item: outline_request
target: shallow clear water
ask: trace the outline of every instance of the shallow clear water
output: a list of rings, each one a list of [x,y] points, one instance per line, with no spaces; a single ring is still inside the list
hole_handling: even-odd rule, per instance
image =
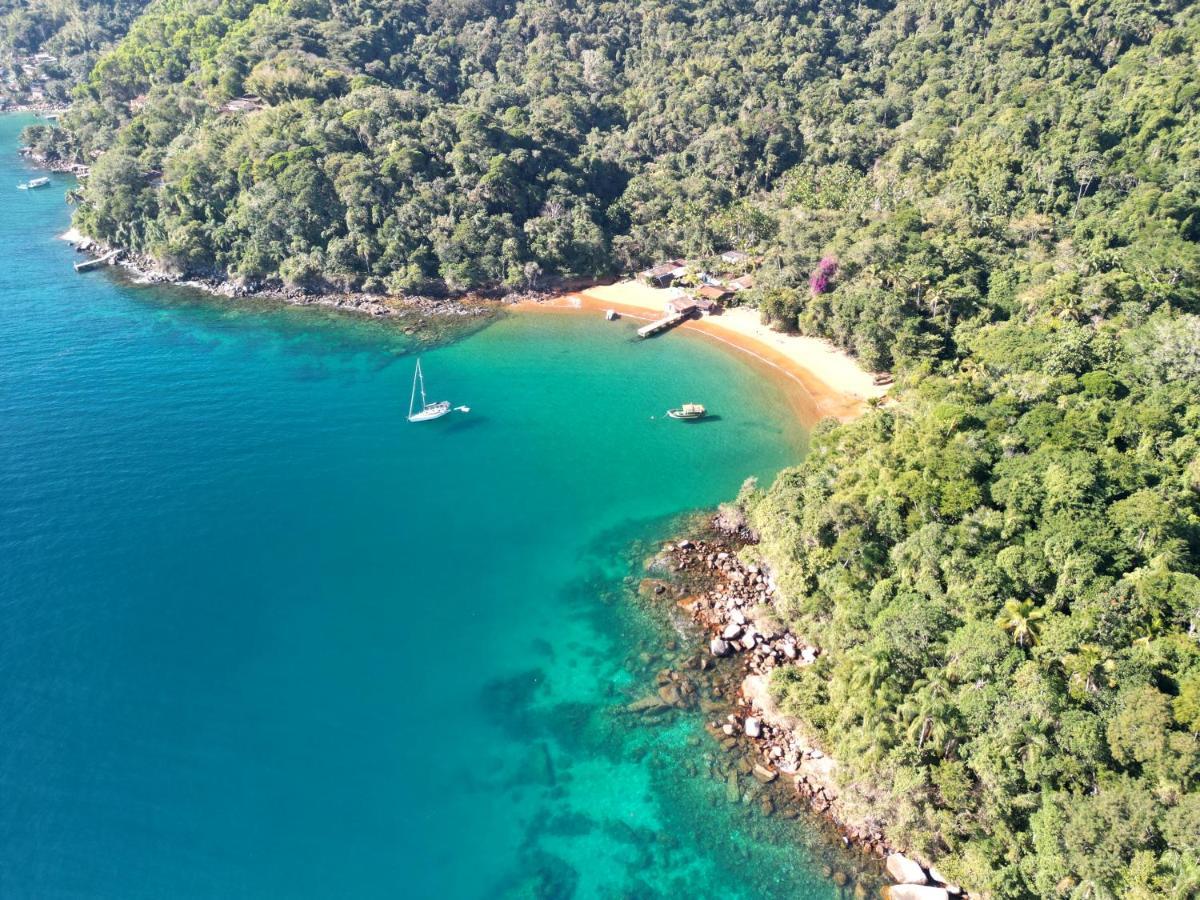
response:
[[[629,658],[655,642],[656,622],[630,601],[622,581],[633,572],[632,542],[667,535],[672,516],[731,497],[748,474],[767,477],[803,453],[804,439],[778,386],[696,335],[636,343],[632,325],[570,315],[514,316],[422,357],[432,395],[473,409],[421,427],[404,422],[414,358],[401,331],[380,323],[120,283],[106,273],[74,275],[70,248],[53,237],[68,225],[61,177],[46,191],[13,190],[29,173],[15,154],[21,117],[0,120],[0,573],[0,895],[7,897],[314,897],[653,896],[834,896],[800,843],[811,839],[804,825],[763,822],[722,801],[722,784],[680,771],[679,761],[710,751],[696,715],[648,729],[613,711],[652,682]],[[664,420],[662,410],[690,398],[705,401],[720,419],[692,425]]]

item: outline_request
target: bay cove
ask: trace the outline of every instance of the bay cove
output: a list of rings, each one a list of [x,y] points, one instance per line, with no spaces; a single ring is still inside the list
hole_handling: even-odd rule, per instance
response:
[[[0,651],[5,752],[0,764],[0,891],[8,896],[437,896],[741,896],[836,897],[822,865],[848,865],[809,824],[764,821],[724,802],[722,784],[685,775],[679,764],[706,749],[699,714],[653,729],[634,727],[615,711],[647,687],[643,653],[654,657],[674,636],[628,600],[646,543],[668,536],[677,517],[732,497],[745,476],[768,477],[803,454],[806,440],[782,385],[697,335],[639,344],[632,325],[576,316],[514,316],[422,357],[431,389],[473,411],[420,429],[403,423],[415,348],[399,329],[317,310],[257,305],[72,273],[61,178],[46,192],[0,191],[0,231],[11,260],[0,275]],[[29,177],[14,152],[23,117],[0,118],[0,185]],[[665,420],[665,408],[701,398],[720,418],[693,427]]]

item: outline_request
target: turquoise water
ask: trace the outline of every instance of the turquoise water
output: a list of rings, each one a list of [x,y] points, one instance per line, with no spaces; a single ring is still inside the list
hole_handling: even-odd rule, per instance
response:
[[[433,396],[471,405],[471,413],[416,427],[404,421],[414,357],[401,330],[374,322],[122,283],[107,274],[74,275],[71,248],[53,237],[68,225],[61,178],[43,192],[13,190],[29,173],[15,153],[20,117],[0,120],[0,583],[0,896],[44,898],[634,896],[834,896],[803,843],[823,846],[804,825],[764,822],[720,801],[721,784],[680,771],[679,761],[705,752],[698,714],[646,728],[613,711],[653,685],[630,657],[662,640],[621,582],[634,571],[633,541],[667,536],[672,516],[731,497],[747,475],[768,476],[802,454],[804,441],[777,386],[696,335],[636,343],[632,325],[563,314],[511,317],[422,357]],[[720,413],[719,420],[694,426],[662,419],[665,407],[696,397]]]

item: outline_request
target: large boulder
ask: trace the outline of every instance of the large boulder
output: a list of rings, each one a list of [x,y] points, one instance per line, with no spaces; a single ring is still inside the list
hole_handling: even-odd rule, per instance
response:
[[[763,784],[768,784],[775,780],[778,776],[777,772],[760,764],[755,764],[752,769],[752,773],[755,779]]]
[[[907,884],[924,885],[928,883],[928,879],[922,866],[900,853],[891,853],[886,860],[886,867],[889,874],[895,881],[901,884]]]
[[[710,641],[710,652],[717,657],[724,657],[729,655],[732,649],[729,643],[719,638],[715,638]]]
[[[884,889],[885,900],[950,900],[950,895],[944,888],[910,884],[897,884]]]
[[[929,869],[929,876],[935,882],[945,887],[949,894],[954,895],[958,895],[962,893],[962,888],[952,882],[935,867],[931,866]]]

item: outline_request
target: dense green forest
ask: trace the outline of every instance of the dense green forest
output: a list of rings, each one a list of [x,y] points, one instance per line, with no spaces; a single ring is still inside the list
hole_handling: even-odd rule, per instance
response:
[[[789,623],[825,651],[813,667],[781,670],[773,685],[787,708],[805,718],[856,782],[889,787],[885,798],[861,802],[887,823],[896,844],[921,850],[952,878],[998,897],[1194,898],[1200,891],[1200,645],[1200,582],[1196,568],[1200,499],[1200,318],[1163,307],[1146,317],[1141,307],[1095,322],[1046,314],[959,332],[965,355],[957,373],[915,379],[900,403],[847,426],[821,429],[805,462],[750,501],[767,557],[776,565]]]
[[[607,275],[675,254],[702,260],[731,246],[761,259],[751,301],[777,326],[830,337],[871,368],[897,372],[897,398],[850,425],[820,427],[804,464],[746,500],[785,595],[791,624],[824,650],[816,666],[783,670],[775,687],[859,781],[885,790],[861,801],[888,822],[894,843],[928,853],[949,876],[996,898],[1194,897],[1200,894],[1200,254],[1200,7],[1156,0],[900,0],[896,2],[589,0],[157,0],[85,80],[63,129],[32,128],[29,142],[93,167],[76,220],[86,233],[149,253],[179,271],[381,292],[528,284],[545,275]]]
[[[26,102],[36,98],[51,102],[69,102],[72,89],[91,69],[100,53],[125,33],[132,21],[146,5],[147,0],[0,0],[0,71],[4,75],[0,88],[0,100]],[[32,59],[42,53],[51,59]]]

